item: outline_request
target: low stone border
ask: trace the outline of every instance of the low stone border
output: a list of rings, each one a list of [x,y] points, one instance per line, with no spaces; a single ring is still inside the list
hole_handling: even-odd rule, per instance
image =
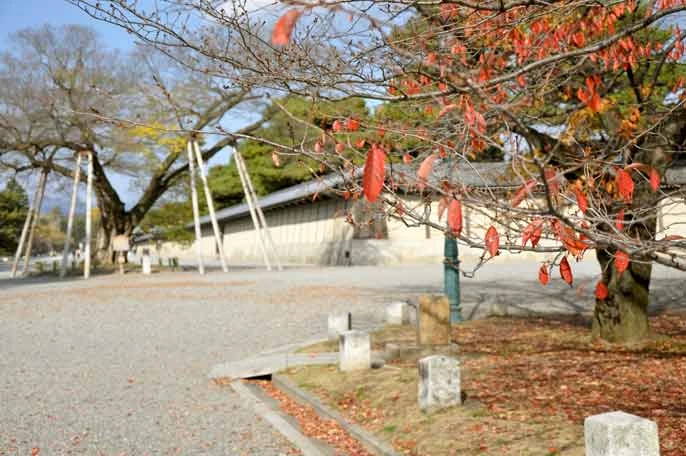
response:
[[[325,406],[319,399],[302,389],[286,378],[280,375],[272,375],[272,384],[286,394],[302,403],[311,406],[318,413],[322,416],[334,420],[353,437],[361,442],[367,449],[375,454],[382,456],[400,456],[397,452],[386,443],[382,441],[367,431],[358,426],[347,421],[340,413]]]

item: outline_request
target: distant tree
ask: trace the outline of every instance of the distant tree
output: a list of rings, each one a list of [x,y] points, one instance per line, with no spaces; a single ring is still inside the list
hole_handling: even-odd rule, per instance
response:
[[[21,185],[13,178],[11,178],[0,193],[0,255],[10,255],[15,252],[28,211],[29,205],[27,193]]]

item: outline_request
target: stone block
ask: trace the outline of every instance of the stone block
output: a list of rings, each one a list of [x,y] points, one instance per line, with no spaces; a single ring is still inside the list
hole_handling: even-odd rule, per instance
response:
[[[365,332],[354,330],[350,330],[342,333],[339,337],[339,370],[346,371],[368,369],[371,367],[371,343],[369,334]]]
[[[423,358],[418,361],[419,378],[418,393],[418,400],[421,412],[430,412],[461,404],[460,368],[458,359],[439,355],[434,355]]]
[[[350,312],[338,312],[329,314],[328,319],[328,336],[330,340],[337,340],[340,334],[344,332],[352,330],[352,318]]]
[[[148,255],[144,255],[142,258],[142,273],[145,275],[150,275],[151,273],[151,257]]]
[[[386,323],[389,325],[400,325],[407,324],[409,320],[408,303],[400,301],[395,301],[397,302],[392,302],[386,305]]]
[[[657,424],[650,420],[619,411],[590,416],[584,420],[584,428],[586,456],[660,456]]]
[[[417,341],[419,345],[448,345],[450,342],[450,305],[447,296],[423,296],[419,298],[418,311],[417,334]]]

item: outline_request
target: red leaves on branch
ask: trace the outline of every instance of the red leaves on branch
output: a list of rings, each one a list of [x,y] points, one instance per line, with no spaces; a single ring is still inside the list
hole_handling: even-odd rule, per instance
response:
[[[549,282],[549,273],[547,264],[542,264],[539,270],[538,277],[539,282],[543,285],[547,285]]]
[[[657,192],[660,186],[660,175],[658,171],[654,168],[651,168],[649,174],[649,179],[650,185],[653,191]]]
[[[528,241],[531,241],[532,247],[535,248],[540,240],[542,233],[544,220],[540,218],[536,218],[530,223],[526,227],[523,232],[522,239],[522,246],[525,246]]]
[[[296,24],[296,23],[302,12],[297,9],[290,9],[279,18],[274,27],[272,34],[272,44],[279,46],[284,46],[288,44],[290,40],[292,32]]]
[[[336,143],[335,148],[336,153],[341,154],[345,149],[345,144],[343,143]]]
[[[332,130],[335,132],[341,132],[343,129],[343,124],[341,120],[337,119],[333,122],[332,126]]]
[[[594,76],[586,78],[586,89],[582,88],[578,88],[577,95],[578,99],[589,107],[594,112],[599,112],[601,108],[601,99],[597,89],[600,85],[601,81],[599,76]]]
[[[557,176],[557,171],[553,168],[546,168],[544,171],[545,178],[550,192],[553,195],[557,195],[560,190],[560,182],[558,174]]]
[[[350,132],[354,132],[358,130],[360,126],[360,124],[359,120],[352,118],[347,118],[346,123],[346,129]]]
[[[405,153],[403,156],[403,161],[405,164],[409,164],[413,161],[413,157],[408,153]]]
[[[444,213],[448,206],[449,202],[447,197],[443,197],[439,200],[438,205],[438,220],[440,221]]]
[[[623,231],[624,227],[624,219],[625,213],[624,208],[620,209],[615,218],[615,226],[619,232]]]
[[[485,236],[485,240],[486,250],[491,254],[489,255],[494,256],[497,254],[499,245],[499,235],[494,226],[490,226],[487,231]]]
[[[596,286],[595,291],[595,295],[597,299],[601,300],[601,301],[606,299],[609,295],[609,290],[607,286],[603,281],[599,281]]]
[[[577,204],[582,213],[585,214],[588,208],[588,201],[586,197],[583,192],[579,189],[575,187],[574,192],[577,200]]]
[[[453,235],[458,236],[461,234],[462,226],[462,213],[461,204],[460,200],[456,199],[452,199],[448,207],[448,225]]]
[[[628,267],[630,262],[629,256],[626,252],[620,251],[616,251],[615,258],[614,262],[616,269],[619,274],[623,273]]]
[[[559,268],[560,274],[563,280],[572,287],[573,277],[570,265],[567,259],[567,257],[563,257],[560,263]]]
[[[418,180],[417,187],[422,192],[426,186],[429,177],[432,171],[434,162],[437,157],[435,154],[431,154],[423,160],[417,172],[417,176]]]
[[[629,203],[632,201],[634,188],[634,182],[630,174],[626,171],[622,169],[617,169],[616,176],[616,182],[619,194],[623,198],[625,202]]]
[[[511,201],[512,207],[516,207],[528,196],[538,183],[536,179],[530,179],[518,189]]]
[[[385,164],[386,156],[382,148],[374,143],[368,153],[364,168],[363,179],[363,193],[368,202],[375,202],[382,190],[385,177]]]

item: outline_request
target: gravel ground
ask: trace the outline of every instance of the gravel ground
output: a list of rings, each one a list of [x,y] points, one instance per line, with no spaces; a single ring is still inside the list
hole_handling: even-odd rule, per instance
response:
[[[253,414],[230,390],[210,384],[206,375],[214,364],[243,359],[254,354],[326,335],[326,315],[333,310],[352,310],[354,326],[363,328],[381,323],[384,303],[392,299],[412,299],[425,292],[440,292],[442,281],[441,265],[427,266],[296,269],[278,273],[242,269],[225,274],[214,271],[202,277],[193,272],[117,276],[97,276],[89,281],[77,280],[58,282],[44,279],[0,280],[0,454],[29,455],[34,447],[43,455],[73,454],[104,455],[267,455],[286,454],[291,448],[287,442]],[[476,278],[461,281],[466,315],[482,316],[496,305],[515,311],[525,308],[543,311],[576,312],[588,310],[597,272],[592,262],[576,266],[576,282],[586,285],[581,293],[563,286],[559,280],[544,289],[531,280],[536,276],[537,264],[505,264],[488,267]],[[684,283],[685,274],[657,269],[653,284],[655,309],[681,304],[682,291],[673,284]]]

